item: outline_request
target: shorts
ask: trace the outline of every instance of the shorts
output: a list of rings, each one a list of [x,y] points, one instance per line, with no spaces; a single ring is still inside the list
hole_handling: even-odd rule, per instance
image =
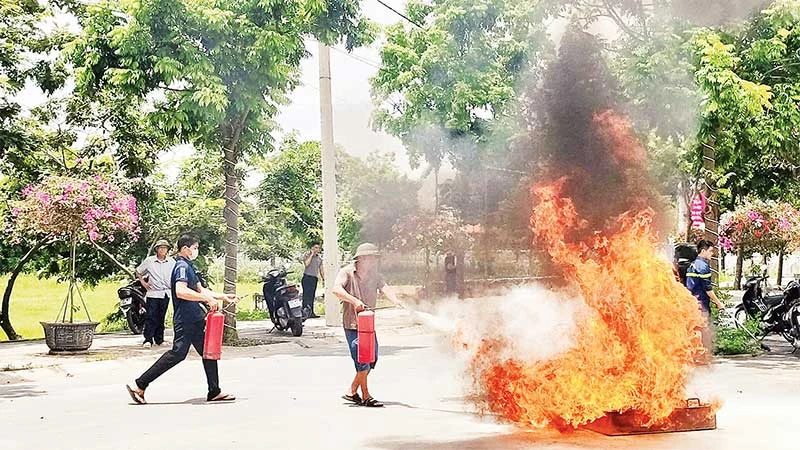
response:
[[[367,371],[375,368],[378,358],[378,346],[377,335],[375,338],[375,361],[371,363],[358,363],[358,330],[344,329],[346,338],[352,359],[354,363],[357,372]]]

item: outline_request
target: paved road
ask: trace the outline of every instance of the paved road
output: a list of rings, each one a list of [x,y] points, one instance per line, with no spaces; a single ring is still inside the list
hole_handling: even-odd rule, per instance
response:
[[[800,433],[800,359],[783,354],[719,360],[709,369],[698,371],[691,393],[717,393],[724,401],[715,431],[632,437],[610,438],[583,431],[562,435],[547,431],[523,431],[474,414],[463,396],[463,378],[457,361],[445,354],[439,338],[416,325],[401,310],[382,313],[381,358],[371,380],[375,396],[387,403],[386,409],[351,407],[339,399],[353,374],[340,331],[311,324],[309,336],[299,340],[288,337],[272,337],[271,345],[225,349],[220,365],[223,388],[240,396],[234,404],[206,404],[203,400],[204,380],[199,360],[193,356],[152,385],[147,394],[150,405],[132,406],[123,385],[144,370],[160,354],[160,349],[129,351],[136,343],[136,337],[102,336],[94,353],[59,360],[60,366],[0,373],[0,449],[10,449],[262,449],[582,449],[587,448],[620,449],[796,449]],[[43,349],[42,343],[0,345],[0,362]],[[263,339],[264,324],[247,324],[246,336]],[[121,359],[108,359],[122,354],[131,355]]]

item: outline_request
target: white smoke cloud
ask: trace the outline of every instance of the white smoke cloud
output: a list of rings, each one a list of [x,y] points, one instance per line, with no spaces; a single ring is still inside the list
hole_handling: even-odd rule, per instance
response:
[[[574,346],[576,333],[581,323],[585,323],[594,314],[577,293],[566,291],[554,291],[536,285],[511,289],[506,295],[467,300],[453,298],[437,300],[432,313],[415,312],[416,317],[428,329],[456,338],[459,344],[467,344],[467,353],[475,350],[484,338],[500,337],[510,343],[499,357],[519,359],[529,363],[551,359]]]

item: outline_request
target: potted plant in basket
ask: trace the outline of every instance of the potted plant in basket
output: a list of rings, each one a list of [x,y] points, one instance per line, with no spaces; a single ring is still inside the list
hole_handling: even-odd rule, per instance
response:
[[[107,254],[98,243],[111,242],[124,235],[136,240],[139,232],[137,208],[135,199],[107,180],[99,176],[84,179],[62,176],[48,176],[41,183],[24,188],[22,199],[12,204],[12,212],[17,232],[53,239],[63,239],[70,247],[67,295],[54,322],[42,322],[48,347],[53,351],[83,351],[91,346],[97,322],[92,321],[78,285],[76,269],[76,252],[79,242],[88,242]],[[79,310],[77,301],[82,305],[88,322],[76,322],[75,313]]]

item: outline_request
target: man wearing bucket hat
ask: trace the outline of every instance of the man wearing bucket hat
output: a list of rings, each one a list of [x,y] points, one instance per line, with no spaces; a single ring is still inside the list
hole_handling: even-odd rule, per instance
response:
[[[171,289],[170,284],[171,275],[176,263],[175,259],[168,255],[171,246],[168,241],[161,239],[154,245],[155,255],[146,258],[135,271],[143,287],[147,290],[146,303],[147,315],[143,333],[144,337],[143,346],[162,345],[164,341],[165,319],[170,300]]]
[[[378,248],[370,243],[363,243],[357,248],[353,262],[340,270],[333,288],[333,294],[343,302],[343,324],[347,342],[356,370],[356,374],[344,399],[362,406],[373,407],[379,407],[384,406],[370,395],[367,384],[368,373],[376,366],[378,349],[377,336],[375,343],[375,362],[368,364],[358,363],[358,335],[357,314],[367,308],[375,308],[379,292],[384,294],[389,300],[396,304],[400,304],[393,292],[389,289],[379,271],[380,255]],[[360,387],[361,395],[357,392]]]

